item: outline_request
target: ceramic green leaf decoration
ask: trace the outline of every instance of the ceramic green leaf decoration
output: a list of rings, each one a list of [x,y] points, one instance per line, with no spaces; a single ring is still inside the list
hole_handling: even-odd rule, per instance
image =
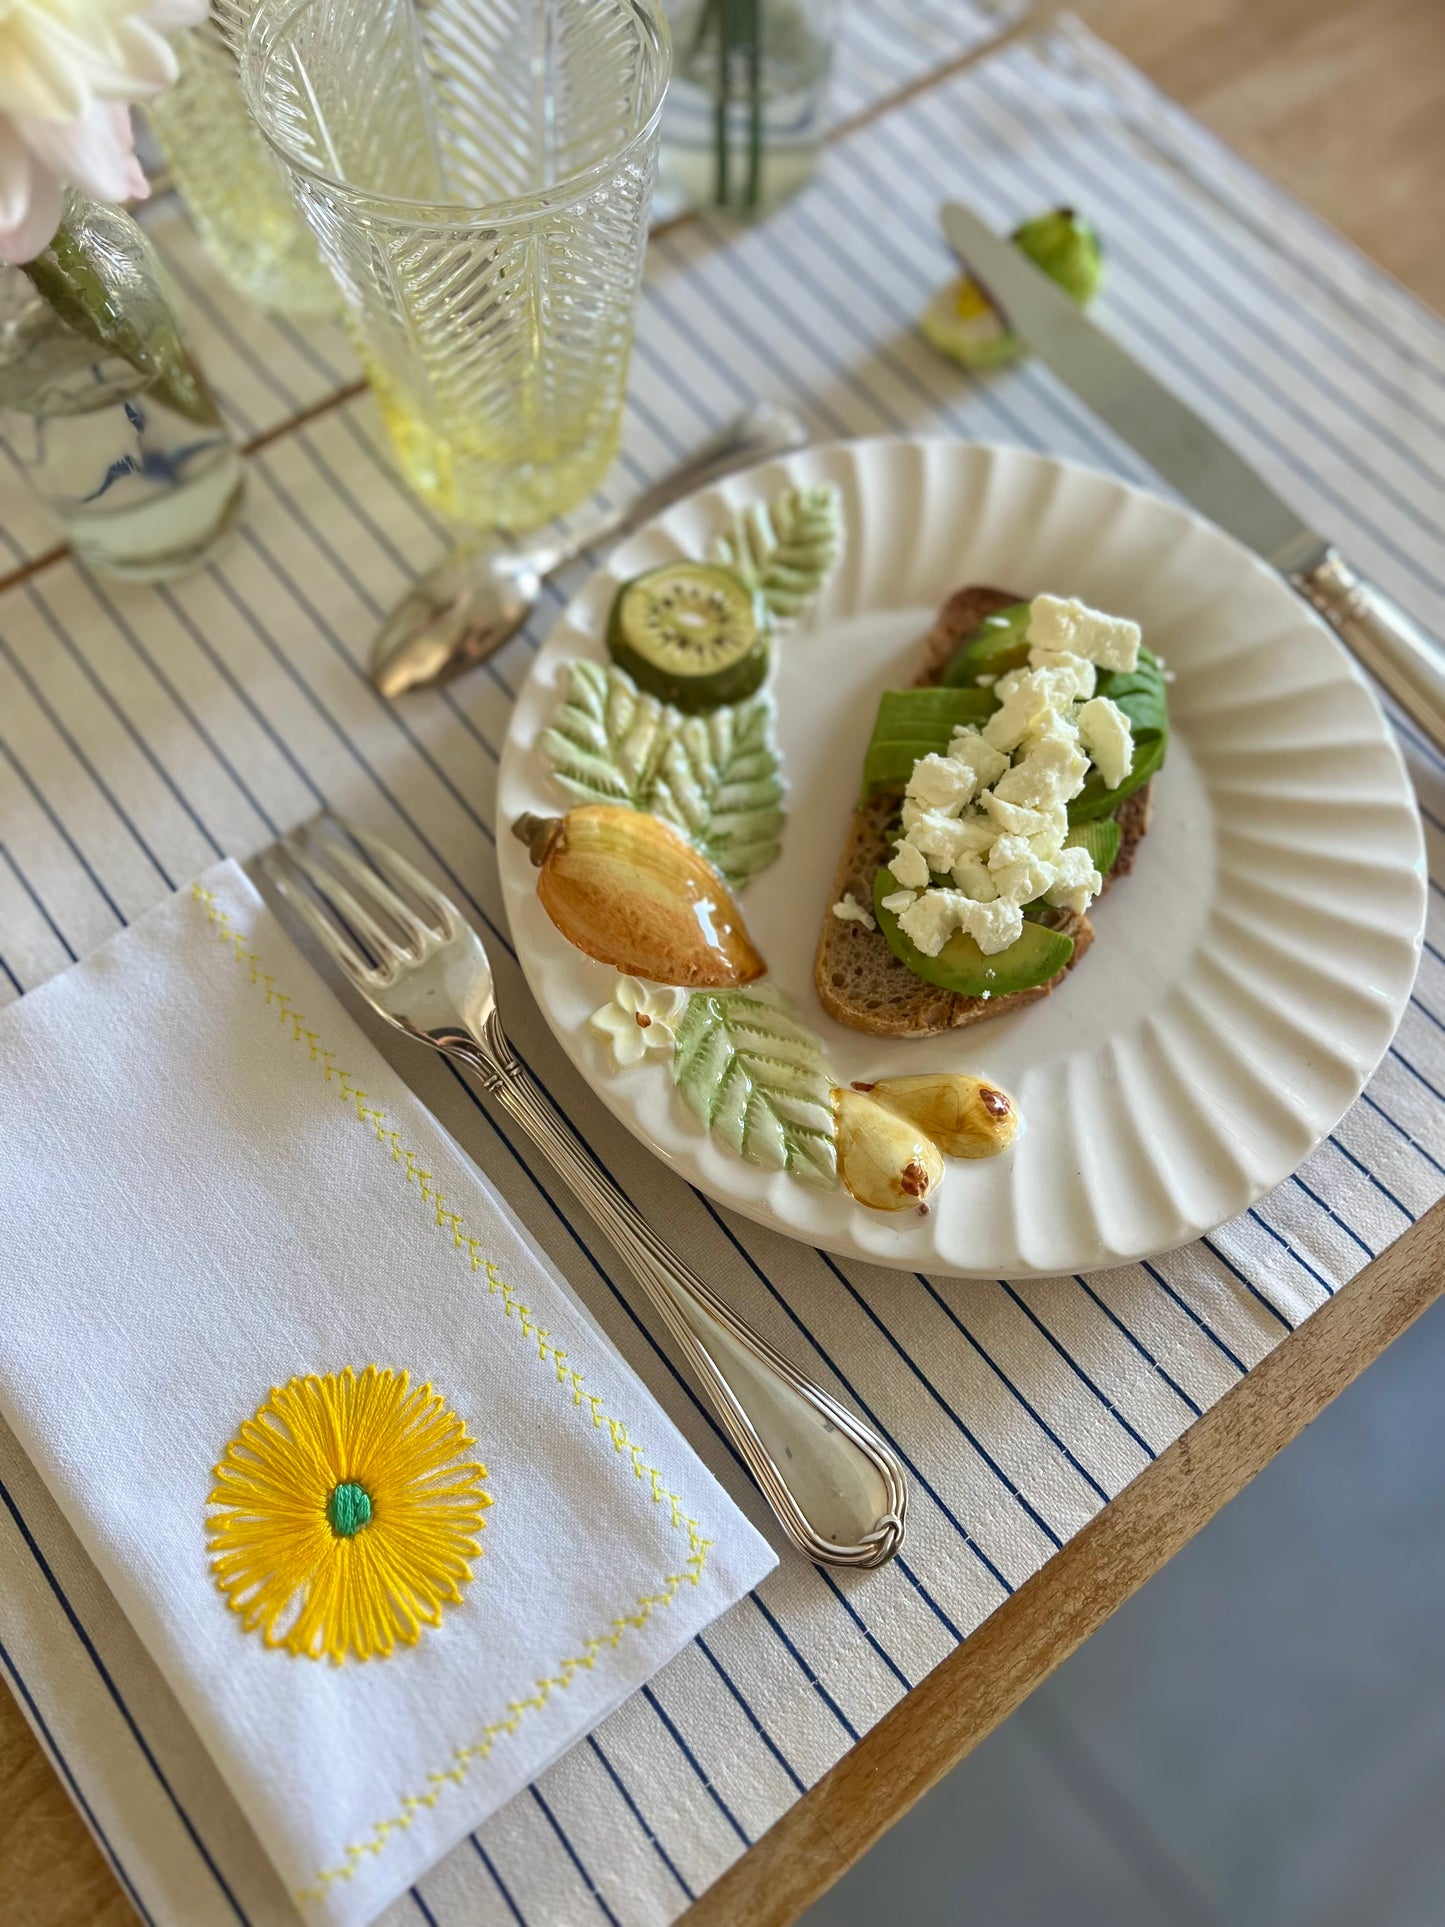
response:
[[[642,692],[622,668],[579,660],[569,664],[568,698],[540,740],[560,786],[581,802],[625,805],[657,814],[677,825],[733,886],[739,886],[777,857],[783,817],[780,759],[773,736],[774,707],[767,697],[689,717]]]
[[[831,1090],[833,1082],[818,1039],[793,1016],[781,997],[767,988],[693,992],[676,1034],[673,1076],[685,1101],[714,1137],[752,1163],[782,1170],[829,1188],[837,1182],[836,1139]]]
[[[639,809],[649,808],[663,754],[680,719],[676,711],[639,691],[628,674],[614,666],[576,660],[569,665],[568,695],[553,724],[542,733],[541,742],[559,785],[582,802],[624,804]]]
[[[734,887],[740,886],[777,857],[783,820],[780,759],[773,737],[773,708],[769,698],[758,698],[739,705],[721,707],[708,714],[681,719],[662,753],[650,808],[682,829]]]
[[[840,491],[834,483],[785,490],[768,504],[755,503],[736,515],[731,533],[717,541],[717,557],[760,593],[773,619],[794,619],[821,589],[843,550],[843,523]]]

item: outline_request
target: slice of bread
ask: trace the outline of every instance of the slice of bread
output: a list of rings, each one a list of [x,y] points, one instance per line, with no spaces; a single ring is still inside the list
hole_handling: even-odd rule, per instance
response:
[[[1009,1013],[1049,994],[1089,948],[1095,934],[1088,915],[1065,911],[1053,912],[1051,922],[1075,941],[1069,962],[1052,980],[1027,990],[989,998],[963,996],[919,980],[892,952],[881,932],[833,916],[831,906],[849,893],[871,912],[876,871],[891,857],[902,793],[884,791],[856,808],[825,912],[815,958],[815,985],[824,1010],[843,1025],[873,1034],[906,1037],[931,1035]],[[913,687],[938,683],[958,644],[990,616],[1024,598],[983,585],[958,590],[943,606],[923,645],[922,660]],[[1149,825],[1152,784],[1146,784],[1123,803],[1118,815],[1122,836],[1120,853],[1104,884],[1105,891],[1132,868],[1137,848]]]

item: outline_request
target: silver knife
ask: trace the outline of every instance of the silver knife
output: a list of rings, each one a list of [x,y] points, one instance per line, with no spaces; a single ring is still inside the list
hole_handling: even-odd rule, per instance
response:
[[[1099,417],[1209,519],[1259,554],[1288,580],[1438,748],[1445,752],[1445,653],[1417,624],[1347,562],[1333,545],[1309,527],[1216,432],[1135,361],[1018,248],[959,203],[942,209],[942,225],[948,240],[1027,346]]]

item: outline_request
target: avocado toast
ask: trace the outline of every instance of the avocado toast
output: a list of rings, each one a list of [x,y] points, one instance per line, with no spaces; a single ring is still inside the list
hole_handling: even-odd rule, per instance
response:
[[[888,867],[898,843],[914,750],[942,749],[950,731],[975,731],[999,711],[994,691],[1000,676],[1028,662],[1029,605],[1003,590],[971,585],[948,598],[927,638],[911,691],[938,691],[938,696],[912,699],[898,691],[884,694],[866,765],[862,798],[855,809],[828,903],[815,957],[815,984],[824,1009],[840,1023],[877,1035],[926,1036],[1004,1014],[1047,995],[1087,950],[1095,934],[1086,909],[1039,898],[1023,907],[1020,935],[1004,949],[986,955],[961,931],[927,957],[900,931],[896,907],[910,893],[898,890]],[[1127,775],[1109,792],[1096,769],[1069,806],[1069,843],[1087,847],[1095,864],[1094,897],[1130,870],[1151,815],[1152,771],[1162,763],[1166,731],[1162,669],[1145,650],[1135,670],[1101,675],[1100,688],[1114,688],[1137,733]],[[1080,608],[1041,598],[1056,610]],[[1072,892],[1076,905],[1087,892]]]

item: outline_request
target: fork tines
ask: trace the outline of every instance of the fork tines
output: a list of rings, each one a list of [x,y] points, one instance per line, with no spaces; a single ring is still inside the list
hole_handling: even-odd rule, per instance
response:
[[[448,938],[461,922],[452,903],[392,847],[352,823],[328,813],[287,834],[262,860],[266,872],[321,943],[354,981],[386,974],[420,957],[428,936]]]

